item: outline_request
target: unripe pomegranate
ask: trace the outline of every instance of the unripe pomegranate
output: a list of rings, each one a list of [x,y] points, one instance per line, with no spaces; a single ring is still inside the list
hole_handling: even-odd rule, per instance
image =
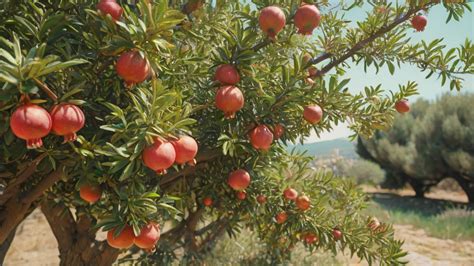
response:
[[[247,171],[246,171],[242,169],[238,169],[230,173],[227,182],[230,187],[235,190],[243,190],[247,188],[250,184],[251,180],[251,178]]]
[[[51,112],[52,124],[52,130],[55,134],[60,136],[64,136],[64,142],[76,141],[77,137],[76,132],[83,128],[85,122],[85,118],[84,114],[80,108],[75,105],[71,104],[60,104],[55,106],[54,106]]]
[[[11,116],[10,121],[10,127],[14,135],[21,139],[26,140],[28,149],[33,149],[41,147],[43,143],[41,138],[47,136],[51,130],[52,126],[52,120],[49,113],[44,109],[37,105],[29,103],[19,107],[14,112]]]
[[[208,207],[212,205],[213,203],[213,202],[212,198],[208,197],[207,197],[203,199],[203,204]]]
[[[304,4],[303,6],[299,7],[295,14],[294,19],[295,26],[298,28],[298,33],[306,35],[311,35],[314,29],[318,27],[320,22],[321,18],[320,12],[316,6],[312,4]]]
[[[246,198],[246,192],[244,191],[237,191],[236,193],[236,197],[240,200],[245,200]]]
[[[102,192],[100,188],[101,187],[88,185],[82,185],[80,189],[80,197],[85,201],[90,203],[94,203],[100,199]]]
[[[102,0],[96,6],[99,11],[104,15],[105,15],[109,14],[112,18],[115,21],[119,21],[123,13],[123,10],[121,6],[114,0]]]
[[[129,51],[122,54],[117,61],[116,65],[116,69],[117,73],[120,77],[124,79],[127,86],[133,86],[134,84],[143,82],[150,74],[150,67],[147,59],[141,56],[138,51]]]
[[[291,188],[286,188],[288,189],[285,189],[283,193],[284,197],[288,200],[293,200],[293,201],[297,199],[298,195],[298,193],[295,189]]]
[[[323,116],[323,111],[320,106],[316,105],[312,105],[304,107],[304,111],[303,113],[304,119],[308,122],[312,124],[315,124],[320,122]]]
[[[250,134],[250,141],[253,147],[258,150],[265,150],[263,151],[269,150],[272,144],[273,140],[273,134],[267,126],[263,125],[259,125],[252,130]]]
[[[198,151],[198,145],[194,138],[187,136],[181,136],[177,141],[173,141],[172,144],[174,147],[176,155],[175,162],[178,164],[183,164],[188,163],[192,165],[195,165],[195,157]]]
[[[334,230],[333,228],[332,234],[335,240],[337,241],[341,239],[342,237],[342,232],[339,230],[335,228]]]
[[[236,112],[243,108],[244,104],[244,97],[240,89],[234,86],[224,86],[219,88],[217,92],[215,100],[216,102],[216,107],[220,110],[224,112],[226,118],[234,118]]]
[[[296,205],[299,209],[304,211],[310,208],[310,200],[307,196],[303,195],[301,196],[299,196],[296,200]]]
[[[117,237],[114,237],[115,232],[115,228],[107,232],[107,241],[110,246],[119,249],[125,249],[129,248],[133,245],[135,237],[132,227],[126,225],[124,228]]]
[[[396,102],[395,105],[395,109],[400,113],[405,113],[410,111],[410,106],[408,100],[404,99],[401,100]]]
[[[381,225],[379,221],[376,217],[372,217],[369,219],[368,226],[372,231],[374,231]]]
[[[174,162],[176,157],[176,153],[174,148],[172,144],[168,142],[162,141],[158,139],[153,144],[145,148],[142,154],[144,164],[149,168],[155,171],[159,174],[162,174],[166,173],[166,169],[170,167]]]
[[[160,238],[160,227],[158,224],[154,223],[149,223],[141,229],[140,233],[134,240],[135,245],[143,249],[153,249],[156,244]]]
[[[281,211],[283,212],[278,213],[275,218],[277,223],[279,224],[283,224],[288,218],[288,216],[286,212],[285,211]]]
[[[313,233],[306,233],[303,238],[304,238],[304,241],[309,245],[313,244],[318,241],[318,237]]]
[[[237,70],[233,65],[228,64],[224,64],[217,67],[215,74],[215,80],[219,81],[222,84],[229,85],[233,85],[237,84],[240,80],[240,76]]]
[[[256,199],[258,200],[256,201],[260,204],[262,204],[266,203],[267,199],[266,196],[262,195],[258,195]]]
[[[411,21],[411,23],[413,27],[416,31],[423,31],[425,28],[427,24],[427,19],[425,16],[421,15],[416,15]]]
[[[284,134],[285,130],[284,126],[281,124],[276,124],[274,127],[273,134],[275,139],[280,139],[283,134]]]
[[[279,7],[275,6],[269,6],[262,9],[259,18],[259,23],[261,30],[271,38],[274,39],[279,32],[283,29],[286,23],[286,18],[284,13]]]

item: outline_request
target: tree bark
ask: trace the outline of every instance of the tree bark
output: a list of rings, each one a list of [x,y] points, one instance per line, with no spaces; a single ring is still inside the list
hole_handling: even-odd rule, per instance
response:
[[[6,239],[0,246],[0,265],[4,265],[4,260],[12,242],[13,242],[16,232],[17,227],[15,227],[14,230],[12,230]]]
[[[467,195],[469,203],[474,203],[474,182],[471,181],[469,177],[461,175],[462,174],[453,174],[454,179],[455,179]]]
[[[415,192],[415,197],[418,198],[424,198],[425,196],[426,191],[427,193],[428,188],[419,181],[413,178],[406,176],[404,176],[404,179],[408,182]]]

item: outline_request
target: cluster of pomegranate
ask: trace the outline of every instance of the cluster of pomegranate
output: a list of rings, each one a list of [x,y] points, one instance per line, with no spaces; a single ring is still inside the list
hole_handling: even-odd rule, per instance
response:
[[[120,233],[115,237],[115,228],[107,232],[107,241],[110,246],[119,249],[128,249],[134,244],[138,247],[147,250],[152,250],[160,238],[160,226],[155,223],[149,223],[141,229],[140,234],[136,237],[131,226],[126,225]]]
[[[298,209],[305,211],[309,209],[310,207],[310,198],[305,195],[299,195],[297,191],[295,189],[291,188],[288,188],[283,191],[283,195],[286,200],[294,201]]]
[[[216,68],[214,79],[219,82],[222,86],[218,90],[216,94],[215,101],[216,107],[220,110],[224,112],[226,118],[234,118],[237,111],[243,108],[244,104],[244,97],[242,92],[236,85],[240,80],[240,76],[237,70],[234,65],[228,64],[223,64]]]
[[[50,113],[40,106],[30,103],[26,103],[15,110],[12,115],[10,121],[10,127],[14,135],[21,139],[26,140],[28,149],[35,149],[43,146],[42,138],[48,135],[51,131],[58,136],[63,136],[65,142],[75,141],[77,137],[76,132],[80,130],[84,125],[85,121],[85,116],[81,109],[75,105],[65,103],[54,106]]]

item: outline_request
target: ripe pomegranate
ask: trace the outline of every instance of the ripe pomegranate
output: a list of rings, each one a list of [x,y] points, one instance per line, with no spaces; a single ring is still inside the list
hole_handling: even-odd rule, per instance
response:
[[[342,237],[342,232],[339,230],[335,228],[336,229],[333,229],[332,233],[335,240],[337,241],[341,239]]]
[[[288,189],[285,189],[283,193],[284,197],[288,200],[293,200],[293,201],[297,199],[298,195],[298,193],[295,189],[291,188],[286,188]]]
[[[158,224],[154,223],[149,223],[141,229],[140,233],[134,240],[135,245],[143,249],[153,249],[156,244],[160,238],[160,227]]]
[[[306,233],[303,237],[304,241],[309,245],[310,245],[318,241],[318,237],[313,233]]]
[[[259,24],[262,31],[267,34],[269,38],[274,39],[279,32],[283,29],[286,23],[286,18],[284,13],[279,7],[275,6],[269,6],[262,9],[259,18]]]
[[[316,105],[312,105],[304,107],[304,111],[303,113],[304,119],[308,122],[312,124],[315,124],[320,122],[323,116],[323,111],[320,106]]]
[[[234,118],[236,112],[243,108],[244,104],[244,97],[240,89],[234,86],[224,86],[219,88],[217,92],[215,100],[217,108],[225,113],[225,118]]]
[[[258,150],[262,150],[266,151],[269,150],[272,144],[273,140],[273,134],[267,126],[263,125],[259,125],[252,130],[250,134],[250,141],[253,147]]]
[[[213,203],[213,202],[212,198],[208,197],[207,197],[203,199],[203,204],[208,207],[212,205]]]
[[[377,218],[376,217],[372,217],[369,219],[368,226],[372,231],[374,231],[378,228],[379,228],[381,224]]]
[[[284,134],[285,130],[284,126],[281,124],[276,124],[274,127],[273,134],[275,139],[280,139],[283,134]]]
[[[427,19],[425,16],[421,15],[416,15],[411,21],[411,23],[413,27],[416,31],[424,31],[425,28],[427,24]]]
[[[228,185],[235,190],[242,190],[246,189],[249,185],[251,181],[251,178],[247,171],[246,171],[242,169],[238,169],[230,173],[230,174],[227,181]]]
[[[122,54],[117,61],[116,66],[116,70],[118,75],[125,80],[126,85],[130,87],[137,83],[143,82],[150,74],[150,67],[147,59],[141,56],[138,51],[129,51]]]
[[[123,13],[123,10],[121,6],[114,0],[102,0],[96,6],[99,11],[104,15],[110,15],[114,21],[119,21]]]
[[[52,124],[52,130],[55,134],[60,136],[64,136],[64,142],[76,141],[77,137],[76,132],[80,130],[84,126],[85,120],[84,114],[80,108],[75,105],[71,104],[60,104],[55,106],[54,106],[51,112]]]
[[[178,140],[171,142],[174,147],[176,155],[175,162],[178,164],[183,164],[188,163],[194,166],[196,162],[195,157],[198,151],[198,145],[196,141],[191,137],[187,136],[181,136]]]
[[[41,147],[43,143],[41,138],[47,136],[51,130],[52,126],[52,120],[49,113],[44,109],[37,105],[28,103],[24,105],[17,108],[11,116],[10,121],[10,127],[14,135],[21,139],[26,140],[28,149],[33,149]]]
[[[298,33],[306,35],[311,35],[314,29],[318,27],[320,22],[321,18],[320,12],[316,6],[312,4],[305,4],[298,8],[295,14],[294,19],[295,26],[298,28]]]
[[[296,200],[296,205],[299,209],[304,211],[310,208],[310,200],[307,196],[303,195],[301,196],[299,196]]]
[[[400,113],[405,113],[410,111],[410,106],[408,100],[404,99],[401,100],[396,102],[395,105],[395,109]]]
[[[219,81],[222,84],[229,85],[233,85],[237,84],[240,80],[240,76],[237,70],[233,65],[228,64],[224,64],[217,67],[215,74],[215,80]]]
[[[288,216],[286,212],[285,211],[281,211],[283,212],[278,213],[275,218],[277,223],[279,224],[283,224],[288,218]]]
[[[82,185],[80,189],[80,197],[85,201],[90,203],[94,203],[100,199],[102,192],[100,188],[101,187],[88,185]]]
[[[135,237],[132,227],[126,225],[124,228],[117,237],[114,237],[115,232],[115,228],[107,232],[107,241],[110,246],[119,249],[125,249],[129,248],[133,245]]]
[[[258,200],[256,201],[260,204],[262,204],[266,203],[267,199],[266,196],[262,195],[258,195],[256,199]]]
[[[172,144],[168,142],[157,139],[153,144],[145,148],[142,154],[144,164],[151,169],[155,171],[159,174],[163,174],[166,173],[166,169],[170,167],[174,162],[176,157],[176,153],[174,148]]]
[[[236,195],[239,200],[245,200],[246,198],[246,192],[244,191],[238,191],[237,190]]]

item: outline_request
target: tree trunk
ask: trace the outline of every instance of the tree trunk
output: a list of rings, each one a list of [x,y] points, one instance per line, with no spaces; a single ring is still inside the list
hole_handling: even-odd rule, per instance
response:
[[[12,230],[6,239],[0,246],[0,265],[4,265],[4,260],[12,242],[13,242],[17,228],[13,229],[15,230]]]
[[[469,177],[458,174],[453,174],[454,179],[455,179],[467,195],[469,203],[474,203],[474,182],[472,182],[469,178]]]
[[[417,198],[424,198],[426,193],[428,189],[428,187],[424,185],[419,181],[413,178],[406,176],[404,176],[404,179],[408,181],[408,182],[415,192],[416,193],[415,196]]]

